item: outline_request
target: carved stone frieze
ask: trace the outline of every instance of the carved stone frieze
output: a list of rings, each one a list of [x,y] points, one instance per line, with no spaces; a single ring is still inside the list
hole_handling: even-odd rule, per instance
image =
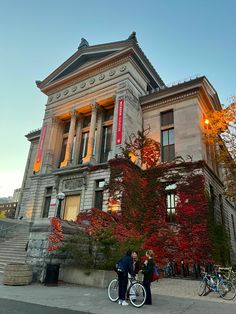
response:
[[[87,79],[86,79],[81,82],[76,83],[76,81],[72,82],[73,86],[69,87],[68,86],[66,87],[62,90],[58,91],[54,94],[49,96],[48,99],[48,103],[52,103],[58,100],[75,94],[75,93],[79,93],[80,91],[86,89],[91,87],[89,86],[94,86],[100,82],[109,80],[110,78],[115,76],[126,71],[127,71],[127,66],[123,64],[119,64],[113,63],[113,67],[115,65],[117,66],[113,68],[110,66],[106,68],[102,68],[104,72],[99,72],[92,76],[92,77],[88,75]]]
[[[62,189],[66,191],[69,190],[75,190],[83,187],[84,183],[84,179],[82,178],[77,178],[75,179],[70,179],[64,180],[63,185],[64,189]]]

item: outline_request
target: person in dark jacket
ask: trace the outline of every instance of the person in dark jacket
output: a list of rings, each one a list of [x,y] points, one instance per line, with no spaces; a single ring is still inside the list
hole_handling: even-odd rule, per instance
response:
[[[126,254],[119,262],[122,266],[121,268],[117,270],[118,275],[119,287],[119,298],[118,303],[124,306],[128,305],[128,304],[125,300],[128,281],[128,273],[133,277],[134,277],[133,264],[133,260],[131,256],[132,252],[131,250],[128,250]]]
[[[138,253],[137,251],[133,251],[132,254],[133,264],[133,268],[135,275],[137,275],[141,269],[141,265]]]
[[[145,288],[146,292],[146,299],[145,304],[150,305],[152,304],[151,288],[150,287],[152,281],[152,277],[153,271],[155,265],[153,260],[154,254],[155,253],[151,250],[147,250],[146,253],[147,260],[144,263],[142,271],[144,275],[143,284]]]

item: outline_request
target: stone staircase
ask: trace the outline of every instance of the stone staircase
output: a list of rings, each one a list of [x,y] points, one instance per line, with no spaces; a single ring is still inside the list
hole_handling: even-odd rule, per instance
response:
[[[5,224],[0,231],[0,233],[5,230],[8,231],[4,238],[0,238],[0,273],[3,273],[5,268],[6,264],[11,263],[25,263],[26,253],[25,249],[29,236],[29,224],[22,222],[17,222],[13,221],[12,224],[8,224],[5,228]]]

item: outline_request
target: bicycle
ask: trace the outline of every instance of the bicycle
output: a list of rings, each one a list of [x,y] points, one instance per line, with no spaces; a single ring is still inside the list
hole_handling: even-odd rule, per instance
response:
[[[236,285],[236,271],[233,270],[232,267],[220,267],[218,268],[223,277],[227,280],[230,281]]]
[[[200,283],[198,290],[198,296],[202,296],[207,294],[207,290],[208,288],[208,292],[213,292],[218,293],[220,297],[226,300],[230,300],[234,299],[236,295],[236,291],[235,287],[233,283],[223,278],[221,274],[217,273],[214,277],[206,272],[203,273],[203,277]]]
[[[128,278],[130,284],[127,290],[127,297],[130,301],[130,302],[134,307],[139,308],[143,306],[146,300],[146,291],[142,283],[133,278]],[[112,302],[114,302],[118,301],[119,297],[118,295],[119,291],[119,285],[118,278],[114,278],[109,284],[107,289],[108,297]]]

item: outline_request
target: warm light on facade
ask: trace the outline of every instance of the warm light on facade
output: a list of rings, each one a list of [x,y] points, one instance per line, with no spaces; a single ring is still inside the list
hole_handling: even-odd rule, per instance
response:
[[[136,159],[136,155],[134,153],[130,152],[129,153],[128,155],[130,160],[134,163],[135,163]]]
[[[120,202],[119,200],[111,199],[110,198],[108,205],[108,211],[112,212],[116,212],[121,210],[120,206]]]

